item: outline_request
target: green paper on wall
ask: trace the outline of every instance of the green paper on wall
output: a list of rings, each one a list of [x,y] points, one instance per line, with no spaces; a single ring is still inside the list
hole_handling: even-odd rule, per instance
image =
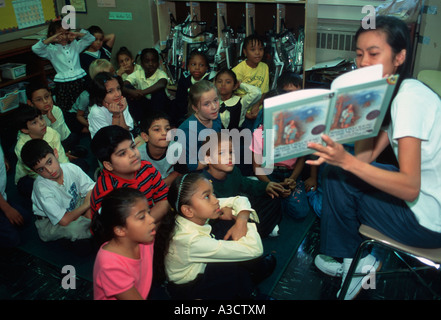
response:
[[[132,13],[130,12],[109,12],[109,20],[132,20]]]

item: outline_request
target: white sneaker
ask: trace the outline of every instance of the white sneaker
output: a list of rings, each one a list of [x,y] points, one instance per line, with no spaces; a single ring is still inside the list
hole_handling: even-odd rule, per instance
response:
[[[341,277],[343,273],[343,264],[337,261],[333,258],[329,256],[322,254],[318,254],[315,258],[314,262],[317,268],[324,273],[330,276],[337,277]]]
[[[362,288],[365,288],[366,284],[372,278],[365,276],[365,275],[371,272],[377,272],[381,267],[381,262],[374,256],[370,254],[360,260],[356,268],[355,273],[364,275],[354,275],[351,280],[346,294],[344,298],[346,300],[352,300],[358,295]],[[353,259],[344,259],[343,267],[342,284],[340,289],[337,294],[337,297],[339,297],[341,289],[348,273],[351,264]]]
[[[273,230],[269,235],[269,237],[275,237],[279,236],[279,227],[280,226],[276,225]]]

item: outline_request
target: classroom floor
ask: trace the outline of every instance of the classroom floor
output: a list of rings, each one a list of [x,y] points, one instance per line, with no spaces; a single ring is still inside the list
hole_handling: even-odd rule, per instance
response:
[[[62,285],[63,277],[67,274],[62,274],[59,269],[36,257],[30,255],[19,249],[2,249],[0,253],[0,299],[9,300],[89,300],[93,299],[92,284],[88,281],[80,278],[75,281],[75,289],[63,289]],[[272,297],[277,300],[335,300],[341,279],[327,276],[315,268],[313,260],[318,251],[319,243],[319,218],[313,225],[273,291]],[[428,289],[421,285],[412,274],[401,272],[377,274],[375,289],[363,290],[356,299],[363,300],[438,300],[441,298],[433,295]],[[432,269],[421,273],[432,289],[439,294],[441,293],[441,276]],[[397,259],[382,252],[377,252],[384,257],[382,270],[386,271],[399,265]],[[403,270],[403,265],[399,266]]]
[[[75,289],[63,289],[62,284],[65,279],[66,273],[61,273],[60,269],[37,257],[29,254],[20,249],[0,249],[0,300],[93,300],[92,283],[80,277],[75,280]],[[319,253],[320,239],[320,219],[317,217],[280,278],[271,295],[275,300],[335,300],[340,286],[341,279],[328,276],[320,272],[314,265],[314,257]],[[387,254],[381,250],[374,251],[383,263],[382,270],[386,274],[376,274],[376,289],[363,290],[356,298],[362,300],[439,300],[441,295],[441,279],[439,271],[429,270],[420,272],[429,285],[438,295],[433,294],[430,290],[420,284],[412,274],[403,272],[386,272],[396,267],[404,270],[404,265],[395,256]],[[90,174],[94,173],[94,161],[89,158]],[[5,155],[7,150],[12,151],[13,144],[6,144]],[[421,267],[422,263],[409,262],[416,267]],[[2,139],[3,144],[6,139]]]

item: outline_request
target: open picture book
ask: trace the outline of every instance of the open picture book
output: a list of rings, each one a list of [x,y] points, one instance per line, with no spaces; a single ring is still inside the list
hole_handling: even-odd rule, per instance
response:
[[[380,64],[350,71],[337,77],[331,84],[331,89],[305,89],[276,96],[264,100],[263,122],[264,152],[264,166],[313,153],[315,151],[307,147],[308,142],[322,143],[321,134],[327,134],[336,142],[344,144],[367,138],[377,136],[391,100],[398,76],[383,77],[383,66]]]

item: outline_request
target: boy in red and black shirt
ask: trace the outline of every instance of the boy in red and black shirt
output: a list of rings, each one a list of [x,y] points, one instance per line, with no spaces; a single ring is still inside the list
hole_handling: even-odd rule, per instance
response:
[[[91,196],[91,202],[92,216],[100,210],[103,197],[115,188],[128,187],[134,188],[139,190],[144,194],[148,201],[151,210],[150,214],[158,222],[166,214],[169,208],[167,198],[168,188],[162,179],[158,170],[148,161],[141,161],[139,151],[136,146],[132,136],[130,132],[118,126],[112,125],[99,130],[91,141],[91,150],[103,165],[103,170],[96,183]]]

